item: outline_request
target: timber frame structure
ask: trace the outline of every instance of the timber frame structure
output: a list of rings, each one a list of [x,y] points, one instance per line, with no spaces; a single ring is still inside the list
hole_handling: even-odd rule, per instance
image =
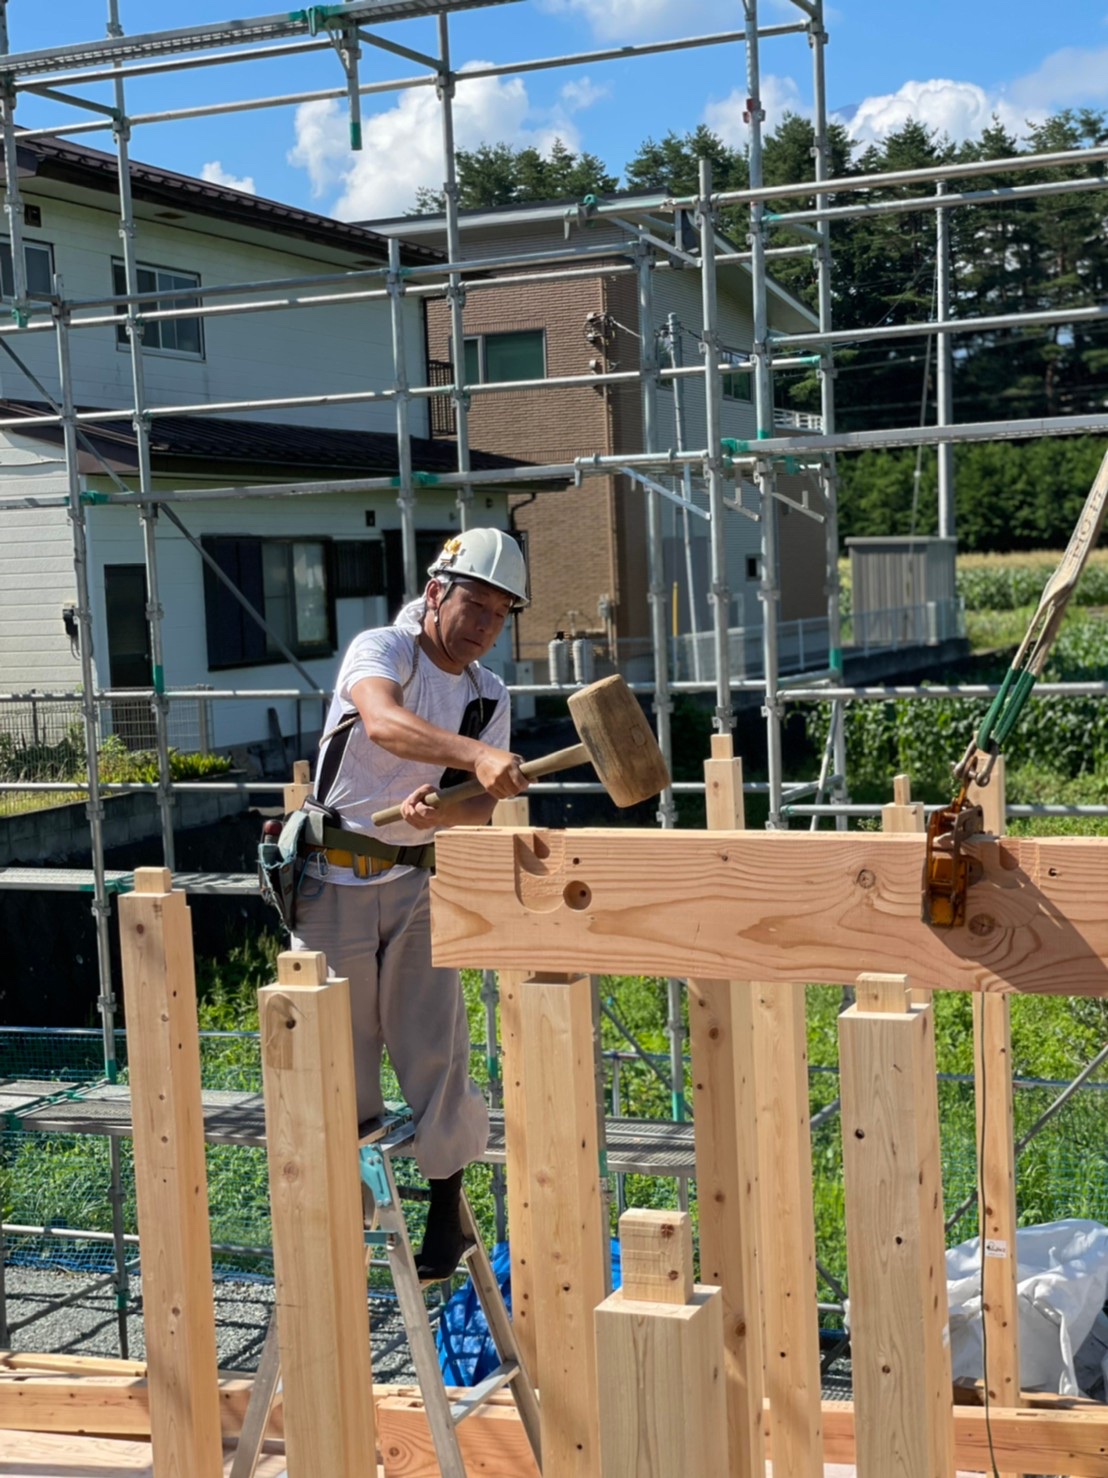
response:
[[[693,1059],[705,1065],[696,1126],[704,1282],[722,1286],[732,1472],[765,1438],[763,1397],[768,1397],[773,1451],[788,1475],[816,1473],[817,1457],[854,1452],[853,1417],[821,1406],[811,1360],[815,1328],[787,1321],[798,1305],[815,1303],[809,1226],[803,1220],[807,1098],[802,1084],[803,1014],[798,980],[908,974],[914,989],[958,986],[974,990],[983,1051],[989,1062],[1006,1062],[1005,992],[1063,980],[1065,990],[1101,992],[1108,951],[1097,901],[1103,897],[1104,846],[1098,842],[980,843],[985,878],[975,886],[968,936],[938,943],[916,922],[922,841],[915,837],[753,837],[732,835],[741,826],[742,780],[729,751],[734,693],[744,687],[765,694],[771,823],[831,813],[842,826],[849,811],[842,723],[832,722],[826,763],[818,780],[789,786],[781,762],[781,710],[786,697],[830,701],[837,717],[847,701],[885,701],[891,692],[843,687],[837,575],[836,454],[897,444],[936,446],[940,470],[940,533],[954,534],[953,444],[1027,436],[1108,431],[1108,414],[953,424],[950,346],[956,333],[1025,325],[1051,326],[1075,317],[1072,310],[957,321],[943,274],[946,215],[992,193],[956,188],[975,176],[1013,169],[1082,167],[1084,177],[1005,191],[1013,197],[1103,187],[1108,147],[836,180],[829,175],[823,0],[792,0],[798,18],[791,25],[762,25],[757,0],[742,0],[742,26],[725,34],[456,72],[451,62],[450,16],[472,0],[375,0],[124,36],[112,0],[106,41],[5,55],[0,124],[14,277],[13,322],[0,326],[6,344],[25,334],[54,333],[59,357],[61,393],[50,419],[63,427],[71,493],[88,783],[74,790],[87,795],[94,868],[67,886],[91,887],[107,1077],[114,1081],[114,1013],[117,1004],[111,965],[112,894],[130,886],[105,874],[102,831],[104,795],[97,769],[98,711],[114,694],[95,688],[85,544],[87,522],[97,512],[80,491],[80,438],[67,357],[71,334],[125,311],[136,403],[121,419],[133,419],[141,450],[137,488],[120,487],[100,500],[131,505],[144,524],[152,651],[159,683],[146,696],[156,723],[163,863],[172,871],[174,791],[169,773],[167,711],[179,697],[159,679],[165,670],[154,532],[158,509],[189,500],[150,487],[148,423],[171,409],[145,403],[140,323],[175,316],[265,311],[259,300],[274,284],[243,283],[239,292],[200,290],[200,306],[154,307],[137,290],[129,153],[133,128],[242,107],[283,107],[306,98],[284,96],[144,116],[129,115],[124,97],[127,77],[291,51],[331,51],[344,69],[341,86],[311,95],[348,99],[354,135],[363,97],[392,87],[436,88],[443,118],[447,264],[366,272],[361,297],[397,304],[404,295],[446,297],[455,343],[464,341],[463,271],[486,270],[490,284],[512,270],[512,263],[465,259],[459,245],[451,108],[467,79],[686,48],[743,45],[750,100],[750,189],[718,193],[705,170],[695,198],[659,198],[641,212],[692,212],[701,228],[694,264],[700,268],[707,352],[702,367],[666,370],[645,356],[627,376],[640,387],[645,442],[639,454],[617,458],[671,493],[687,464],[705,479],[712,514],[716,752],[706,782],[710,826],[728,835],[494,832],[445,842],[438,915],[442,956],[498,970],[509,1158],[509,1215],[524,1245],[531,1199],[551,1194],[542,1170],[528,1169],[523,1139],[542,1146],[559,1168],[559,1195],[574,1191],[588,1216],[578,1297],[604,1294],[595,1195],[596,1102],[590,1109],[581,1061],[571,1053],[564,1068],[584,1097],[573,1105],[589,1153],[542,1136],[557,1116],[519,1098],[519,1074],[527,1031],[550,1030],[553,1040],[584,1053],[581,971],[634,966],[691,977]],[[63,136],[111,128],[120,166],[120,218],[129,292],[95,303],[68,300],[60,289],[48,302],[28,296],[22,254],[22,207],[15,145],[20,96],[42,91],[70,104],[88,121],[31,132]],[[906,1353],[926,1360],[926,1380],[910,1389],[931,1401],[908,1440],[935,1461],[921,1478],[940,1472],[949,1452],[950,1428],[958,1461],[977,1462],[988,1453],[987,1435],[1008,1472],[1064,1467],[1072,1475],[1108,1473],[1108,1435],[1099,1412],[1021,1410],[1012,1345],[997,1332],[988,1384],[994,1401],[989,1429],[977,1411],[954,1411],[934,1393],[942,1381],[934,1313],[923,1316],[923,1254],[934,1254],[927,1210],[911,1202],[907,1184],[897,1179],[913,1231],[902,1260],[912,1310],[920,1315]],[[836,334],[831,313],[832,219],[875,209],[864,192],[879,187],[918,185],[934,194],[881,203],[880,210],[934,211],[941,264],[936,314],[929,322]],[[802,687],[779,681],[774,571],[777,555],[775,468],[784,456],[818,468],[829,516],[826,523],[830,665]],[[845,341],[928,335],[937,339],[938,425],[836,433],[834,404],[835,355]],[[811,48],[815,132],[814,179],[789,188],[763,186],[760,48],[784,35],[805,35]],[[722,535],[726,495],[736,471],[753,478],[763,495],[764,680],[731,680]],[[803,225],[810,233],[819,289],[819,330],[771,339],[765,289],[772,250],[766,201],[815,195],[815,208],[776,216],[773,223]],[[756,333],[748,366],[734,366],[718,350],[714,269],[719,265],[711,224],[721,204],[745,205],[750,211],[750,246],[735,255],[751,265]],[[582,1450],[599,1450],[595,1406],[575,1407],[576,1356],[592,1359],[590,1306],[561,1307],[553,1287],[529,1294],[517,1317],[543,1299],[549,1330],[572,1327],[583,1342],[578,1351],[547,1335],[557,1348],[537,1362],[549,1409],[565,1414],[551,1440],[551,1454],[580,1426]],[[852,1018],[861,1041],[858,1073],[880,1034],[902,1033],[888,1051],[908,1053],[919,1100],[912,1100],[921,1136],[930,1124],[926,1077],[926,1009],[904,1009],[901,986],[865,984],[860,999],[875,1007]],[[435,16],[440,51],[419,60],[420,76],[363,84],[356,65],[358,46],[379,44],[364,28],[415,15]],[[1002,1070],[985,1087],[1000,1094],[989,1114],[982,1194],[991,1236],[1014,1247],[1010,1081]],[[417,589],[414,516],[420,469],[411,466],[408,413],[412,402],[445,388],[409,384],[399,349],[394,389],[366,394],[395,405],[406,590]],[[667,921],[634,870],[667,846],[680,852],[711,908],[694,949],[686,913]],[[803,356],[819,355],[823,434],[777,437],[773,432],[773,376]],[[704,448],[678,450],[657,445],[658,385],[677,374],[700,375],[706,388],[708,434]],[[673,691],[666,663],[666,595],[660,578],[660,490],[646,488],[647,527],[656,672],[651,685],[660,741],[669,754],[669,716]],[[756,443],[724,448],[718,433],[723,373],[750,372],[760,430]],[[470,519],[482,477],[468,464],[467,407],[487,387],[467,386],[460,365],[449,388],[458,427],[458,471],[438,479],[458,491],[459,524]],[[756,1201],[779,1216],[775,1240],[761,1243],[768,1389],[762,1391],[752,1346],[762,1338],[760,1320],[747,1320],[761,1215]],[[88,1385],[69,1398],[83,1409],[101,1405],[117,1431],[141,1430],[145,1403],[138,1386],[108,1394]],[[22,1377],[17,1405],[43,1421],[66,1400],[55,1375],[47,1392]],[[515,480],[583,478],[608,470],[597,458],[515,470]],[[796,885],[772,869],[789,864],[809,875],[819,905],[804,920],[784,911]],[[587,252],[570,236],[565,251],[531,264],[551,280],[587,269]],[[668,270],[665,260],[651,260],[647,220],[635,223],[644,249],[639,273],[641,323],[649,325],[651,270]],[[1004,1321],[1011,1259],[990,1260],[988,1305]],[[300,690],[211,692],[211,701],[327,696],[309,684]],[[459,902],[451,878],[487,877],[492,920],[477,910],[471,891]],[[886,814],[886,830],[916,831],[922,812],[903,797]],[[283,284],[281,306],[310,307],[310,294],[325,285],[321,278]],[[334,490],[334,484],[299,484],[250,489],[250,497],[300,496]],[[71,90],[106,80],[115,86],[115,107],[105,112]],[[741,1247],[711,1231],[711,1208],[744,1228]],[[754,1143],[747,1136],[755,1116],[773,1122],[774,1143]],[[215,1412],[241,1406],[243,1388],[225,1382]],[[675,823],[672,791],[662,795],[662,833]],[[562,1235],[555,1215],[533,1218],[536,1232]],[[381,491],[391,479],[349,480],[350,490]],[[902,1450],[902,1435],[882,1437],[884,1460]],[[197,1395],[210,1443],[212,1396]],[[592,202],[593,214],[625,215],[619,203]],[[7,0],[0,0],[0,44],[7,48]],[[219,407],[219,413],[250,412],[252,400]],[[272,783],[236,784],[233,789],[272,793]],[[511,1418],[490,1410],[489,1425],[511,1429]],[[190,1345],[195,1376],[209,1355]],[[789,1401],[773,1374],[789,1369]],[[858,1195],[864,1227],[873,1191]],[[889,1299],[875,1293],[877,1314],[893,1312]],[[118,1189],[117,1140],[112,1139],[114,1188]],[[490,1047],[497,1041],[494,1007],[490,1006]],[[755,978],[773,989],[730,984]],[[122,1227],[117,1228],[119,1266],[123,1267]],[[0,886],[29,886],[0,874]]]
[[[825,1461],[854,1462],[859,1478],[953,1478],[956,1467],[1101,1478],[1108,1472],[1108,1411],[1092,1403],[1037,1402],[1019,1391],[1010,1102],[1003,1037],[1012,992],[1108,993],[1108,840],[1080,838],[1029,840],[988,833],[966,844],[977,866],[964,930],[944,931],[919,921],[924,839],[911,803],[894,802],[885,835],[749,833],[742,828],[741,764],[721,735],[705,768],[712,813],[705,833],[487,828],[447,832],[432,893],[436,960],[500,971],[516,1336],[539,1389],[544,1478],[640,1478],[644,1472],[761,1478],[768,1454],[779,1478],[822,1478]],[[148,1367],[13,1357],[0,1363],[0,1429],[150,1434],[156,1473],[222,1474],[224,1443],[241,1433],[251,1381],[217,1372],[188,905],[166,869],[148,868],[120,906],[125,989],[137,1040],[131,1099],[144,1253]],[[283,1440],[289,1478],[359,1478],[376,1443],[386,1478],[431,1478],[440,1471],[418,1393],[370,1388],[347,982],[329,979],[321,954],[281,955],[277,983],[259,992],[283,1395],[267,1430]],[[672,970],[678,957],[688,973],[702,1284],[695,1285],[687,1215],[628,1212],[622,1220],[624,1287],[608,1291],[589,970]],[[971,990],[990,1081],[979,1080],[981,1208],[992,1252],[982,1263],[989,1337],[982,1406],[953,1405],[931,990]],[[855,1002],[840,1018],[842,1112],[853,1345],[853,1403],[821,1401],[803,984],[814,977],[854,985]],[[470,1471],[519,1476],[537,1472],[515,1409],[497,1402],[466,1427],[461,1449]],[[811,905],[801,914],[790,903],[801,886]]]

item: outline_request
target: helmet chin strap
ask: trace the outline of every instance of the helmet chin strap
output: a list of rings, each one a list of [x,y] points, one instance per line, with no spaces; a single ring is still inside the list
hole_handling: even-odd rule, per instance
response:
[[[458,666],[458,660],[451,651],[442,633],[439,612],[454,587],[454,582],[449,581],[442,582],[445,587],[438,604],[432,610],[434,630],[434,640],[442,652],[450,662]],[[466,664],[462,663],[463,670]]]

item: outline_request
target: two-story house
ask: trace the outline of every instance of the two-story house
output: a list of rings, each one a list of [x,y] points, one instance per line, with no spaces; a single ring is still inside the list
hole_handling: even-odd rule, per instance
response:
[[[389,303],[350,295],[383,287],[388,241],[370,230],[136,162],[131,170],[139,291],[178,294],[166,304],[188,310],[206,289],[235,284],[234,293],[203,300],[218,311],[147,322],[141,353],[154,488],[190,495],[173,509],[180,521],[266,618],[321,688],[330,687],[342,647],[358,629],[390,619],[402,598],[401,521],[395,490],[201,501],[204,491],[397,475],[396,412],[391,401],[358,398],[395,385]],[[77,472],[86,507],[95,679],[102,689],[150,686],[151,667],[142,530],[135,508],[95,503],[94,494],[138,488],[138,440],[130,417],[97,423],[93,413],[123,410],[134,403],[130,346],[109,298],[125,291],[116,156],[77,144],[41,138],[18,143],[26,276],[31,293],[49,294],[57,274],[72,311],[70,389],[82,420]],[[0,688],[0,692],[68,692],[80,684],[72,610],[76,598],[72,530],[60,497],[70,489],[60,426],[24,422],[61,400],[58,347],[48,316],[34,315],[28,329],[0,337]],[[286,691],[306,685],[168,515],[157,518],[156,549],[167,686]],[[206,738],[217,748],[251,742],[267,734],[267,703],[246,699],[213,704]],[[458,522],[454,494],[424,481],[416,500],[417,547],[422,566]],[[456,467],[455,444],[430,438],[427,401],[410,406],[414,468],[432,474]],[[423,307],[411,297],[402,302],[409,380],[427,381]],[[318,708],[281,701],[272,705],[285,734],[318,727]],[[481,519],[506,526],[507,488],[480,488]],[[0,290],[9,301],[14,290],[10,241],[0,241]],[[412,244],[402,251],[407,267],[437,262],[436,250]],[[510,461],[474,450],[473,467],[494,470]],[[296,289],[292,281],[323,274],[338,281]],[[320,296],[317,306],[289,306],[295,297]],[[237,401],[250,404],[231,413],[206,409]],[[296,397],[314,397],[312,405],[283,405]],[[231,302],[251,304],[249,312],[228,311]],[[43,506],[15,507],[35,497]]]
[[[562,277],[544,280],[535,274],[558,271],[556,265],[507,267],[515,281],[468,292],[464,306],[466,383],[480,384],[638,369],[641,350],[634,234],[607,216],[579,221],[576,203],[565,201],[464,212],[459,223],[466,257],[506,258],[581,245],[600,255],[599,266],[565,262]],[[644,487],[626,476],[589,476],[580,484],[539,497],[514,496],[511,520],[528,541],[536,599],[518,623],[518,656],[541,660],[556,633],[591,636],[623,670],[645,678],[651,669]],[[564,463],[583,456],[629,454],[645,448],[639,385],[630,382],[474,394],[468,412],[473,444],[530,462]],[[811,654],[826,657],[825,526],[782,501],[780,511],[779,621],[812,624]],[[663,503],[665,579],[673,610],[666,627],[685,637],[700,631],[705,659],[711,658],[709,524]],[[653,322],[646,327],[658,365],[702,365],[701,273],[659,248],[652,277]],[[761,534],[759,524],[739,511],[728,511],[726,533],[729,626],[748,632],[733,652],[733,663],[756,671],[760,658]],[[703,376],[659,384],[655,450],[678,447],[678,401],[682,448],[704,448],[706,440]],[[718,328],[726,356],[739,365],[748,359],[753,336],[751,272],[747,262],[722,263],[717,272]],[[723,377],[722,436],[753,441],[756,435],[751,375],[738,370]],[[428,351],[432,373],[451,379],[451,329],[448,303],[434,298],[427,305]],[[411,245],[445,246],[442,215],[366,223]],[[816,325],[811,313],[771,280],[768,285],[770,332],[807,331]],[[814,478],[781,472],[778,487],[795,502],[821,512],[822,498]],[[687,246],[695,239],[687,219],[645,221],[653,237]],[[748,486],[740,499],[748,512],[759,512],[758,493]],[[794,429],[819,430],[818,418],[790,418]],[[691,500],[706,509],[706,490],[695,478]],[[732,254],[738,249],[719,236],[717,251]],[[680,662],[680,676],[692,675],[688,661]]]

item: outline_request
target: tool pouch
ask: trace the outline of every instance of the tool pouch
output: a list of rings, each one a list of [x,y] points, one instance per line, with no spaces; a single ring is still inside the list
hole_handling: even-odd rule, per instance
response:
[[[341,826],[341,818],[335,810],[309,795],[301,808],[287,815],[275,835],[269,834],[268,827],[276,827],[276,823],[268,822],[258,849],[258,866],[259,886],[262,898],[277,910],[286,929],[291,933],[295,929],[297,897],[309,854],[325,847],[324,828]]]

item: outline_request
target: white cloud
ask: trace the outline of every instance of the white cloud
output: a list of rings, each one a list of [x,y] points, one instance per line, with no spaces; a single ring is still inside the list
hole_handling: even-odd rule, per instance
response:
[[[1015,134],[1021,134],[1029,117],[1043,111],[1014,107],[1002,97],[988,93],[976,84],[945,79],[906,82],[894,93],[868,97],[859,104],[848,119],[843,119],[851,136],[863,146],[880,140],[913,118],[957,142],[979,135],[992,121],[994,115]]]
[[[288,156],[290,164],[307,169],[315,196],[338,190],[330,212],[340,219],[369,219],[399,214],[413,206],[417,187],[440,188],[443,178],[440,105],[431,88],[405,90],[394,107],[363,118],[363,151],[350,152],[346,106],[335,99],[302,104],[295,115],[296,141]],[[557,137],[573,151],[580,149],[580,138],[564,107],[544,115],[533,112],[524,83],[519,79],[481,78],[459,83],[454,100],[455,146],[464,150],[505,141],[516,147],[534,146],[546,154]]]
[[[587,75],[568,82],[560,89],[560,98],[566,110],[571,113],[584,110],[592,106],[598,101],[610,94],[610,88],[606,85],[596,85]]]
[[[256,194],[255,182],[252,176],[237,177],[225,170],[220,161],[216,160],[205,163],[201,170],[201,178],[206,181],[217,185],[251,194]]]
[[[1035,71],[1014,81],[1003,93],[1014,105],[1037,113],[1054,111],[1065,107],[1108,103],[1108,48],[1089,49],[1069,47],[1050,54]]]
[[[704,108],[703,122],[728,145],[737,148],[745,147],[749,129],[742,116],[746,108],[747,95],[744,89],[734,89],[726,98],[719,100],[711,99]],[[765,74],[760,79],[762,104],[766,117],[763,127],[765,132],[772,132],[787,112],[809,116],[812,111],[811,107],[803,103],[797,84],[792,78]]]
[[[538,0],[540,8],[551,14],[580,15],[585,19],[598,39],[608,41],[625,41],[667,35],[674,36],[718,30],[742,30],[741,11],[734,0],[624,0],[618,5],[611,0]]]

